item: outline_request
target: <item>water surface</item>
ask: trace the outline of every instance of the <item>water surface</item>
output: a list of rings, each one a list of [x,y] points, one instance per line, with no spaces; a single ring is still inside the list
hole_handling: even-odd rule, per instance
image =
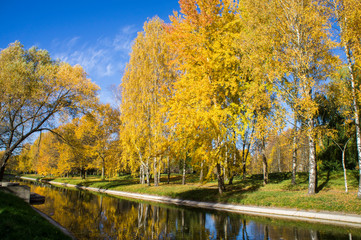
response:
[[[35,205],[35,207],[54,219],[71,232],[79,239],[240,239],[244,240],[285,239],[299,240],[304,239],[320,240],[343,239],[361,239],[361,230],[352,228],[308,223],[297,221],[281,220],[269,218],[255,217],[220,211],[216,211],[139,201],[126,200],[104,195],[94,194],[86,191],[72,190],[56,187],[46,184],[37,183],[29,184],[31,191],[47,197],[44,205]]]

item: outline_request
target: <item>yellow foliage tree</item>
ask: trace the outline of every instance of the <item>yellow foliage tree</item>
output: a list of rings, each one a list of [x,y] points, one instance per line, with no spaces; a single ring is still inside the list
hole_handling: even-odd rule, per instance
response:
[[[318,110],[318,105],[315,96],[320,89],[322,82],[330,74],[332,65],[336,63],[331,51],[334,45],[331,41],[329,35],[331,26],[330,25],[328,12],[326,7],[321,1],[303,0],[287,0],[285,1],[274,1],[272,6],[273,12],[273,23],[270,27],[273,29],[275,54],[275,68],[279,76],[281,91],[285,100],[289,105],[294,115],[292,118],[301,120],[308,136],[309,156],[309,183],[308,194],[315,194],[317,186],[317,170],[315,146],[315,139],[317,131],[316,125],[314,119]]]
[[[1,51],[0,56],[0,134],[0,149],[4,149],[4,154],[0,160],[0,180],[2,179],[5,168],[8,161],[13,152],[21,146],[23,142],[29,138],[34,133],[52,129],[58,123],[57,119],[62,115],[75,113],[79,110],[88,108],[92,104],[97,102],[96,93],[99,88],[86,77],[86,74],[81,66],[71,66],[66,63],[52,60],[47,51],[34,48],[27,50],[17,41],[5,49]]]
[[[152,168],[154,177],[154,185],[157,186],[160,178],[160,162],[164,157],[167,151],[166,143],[167,131],[165,124],[167,117],[163,109],[165,109],[164,105],[169,94],[175,77],[175,73],[168,65],[171,58],[167,47],[164,42],[164,23],[157,16],[144,24],[144,32],[140,32],[137,37],[132,48],[131,56],[124,75],[121,86],[121,117],[122,125],[121,129],[123,154],[122,158],[130,167],[133,173],[140,169],[141,182],[144,184],[146,175],[148,185],[150,185],[150,174]],[[153,166],[151,169],[151,161],[153,161]]]
[[[241,22],[237,10],[237,5],[232,1],[222,1],[218,0],[208,1],[200,1],[180,0],[181,13],[175,12],[171,19],[171,23],[168,28],[167,43],[176,57],[175,64],[181,75],[174,85],[174,94],[169,102],[169,113],[170,119],[169,124],[174,131],[176,141],[173,145],[184,158],[188,153],[192,158],[192,163],[205,164],[209,167],[207,176],[211,178],[214,168],[217,176],[219,193],[225,191],[224,178],[224,171],[229,163],[230,152],[231,148],[234,156],[237,150],[229,144],[234,141],[232,129],[240,132],[239,126],[243,127],[242,120],[246,121],[244,117],[240,119],[240,113],[246,113],[244,93],[248,88],[247,83],[248,77],[245,71],[241,66],[243,52],[240,37]]]
[[[339,27],[340,44],[346,56],[346,60],[343,66],[346,66],[348,72],[345,77],[343,77],[346,83],[351,85],[351,89],[345,88],[341,89],[342,96],[351,97],[352,112],[356,130],[356,140],[358,157],[359,167],[359,175],[360,181],[357,196],[361,200],[361,145],[360,114],[359,106],[361,97],[359,86],[359,81],[361,69],[361,2],[357,0],[326,0],[330,5]]]

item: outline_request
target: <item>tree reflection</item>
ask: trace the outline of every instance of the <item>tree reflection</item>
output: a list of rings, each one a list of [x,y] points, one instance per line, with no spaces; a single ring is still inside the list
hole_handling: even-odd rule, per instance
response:
[[[244,219],[240,215],[217,212],[211,213],[194,209],[188,209],[172,207],[166,207],[144,203],[123,200],[106,196],[96,195],[83,191],[76,191],[51,187],[44,187],[31,185],[32,189],[31,191],[46,196],[46,201],[44,205],[35,206],[54,219],[74,234],[77,239],[225,239],[240,239],[244,240],[255,239],[329,239],[329,235],[325,235],[319,231],[292,227],[264,224]],[[348,233],[334,239],[352,239],[352,235]]]

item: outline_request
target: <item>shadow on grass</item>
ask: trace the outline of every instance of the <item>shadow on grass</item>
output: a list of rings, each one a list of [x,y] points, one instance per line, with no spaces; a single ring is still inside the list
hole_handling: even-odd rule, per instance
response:
[[[330,179],[330,171],[327,171],[326,178],[323,182],[322,184],[318,185],[316,191],[319,192],[326,187]],[[324,175],[320,174],[320,182],[324,177]]]
[[[353,177],[350,182],[351,182],[350,186],[351,185],[357,188],[359,186],[360,176],[359,172],[357,171],[353,171],[352,174]]]
[[[76,184],[77,187],[85,186],[86,187],[93,186],[91,187],[96,187],[104,189],[108,189],[113,188],[118,186],[131,185],[138,183],[139,182],[135,179],[124,179],[120,180],[109,180],[111,181],[105,180],[87,181]]]
[[[269,178],[269,183],[279,183],[283,181],[291,179],[292,175],[292,173],[290,172],[282,172],[280,173],[269,173],[268,180]],[[254,180],[263,180],[263,174],[257,174],[250,176],[249,179]]]
[[[237,199],[243,199],[244,195],[251,192],[257,191],[263,185],[263,181],[247,179],[246,180],[238,181],[231,185],[226,185],[226,190],[221,196],[219,193],[217,187],[213,187],[198,189],[194,189],[179,193],[175,194],[174,197],[182,199],[202,201],[209,202],[233,202]]]

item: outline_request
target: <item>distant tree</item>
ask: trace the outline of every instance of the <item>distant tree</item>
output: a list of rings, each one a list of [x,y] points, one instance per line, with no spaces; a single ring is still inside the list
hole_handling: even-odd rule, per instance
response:
[[[101,170],[101,178],[104,180],[106,168],[116,159],[111,159],[112,151],[116,151],[113,143],[119,139],[120,115],[118,110],[113,108],[108,104],[102,104],[97,107],[97,109],[90,114],[83,123],[90,132],[92,141],[90,150],[92,155],[94,155],[95,159],[94,163],[94,167]],[[116,163],[111,165],[116,166]]]

